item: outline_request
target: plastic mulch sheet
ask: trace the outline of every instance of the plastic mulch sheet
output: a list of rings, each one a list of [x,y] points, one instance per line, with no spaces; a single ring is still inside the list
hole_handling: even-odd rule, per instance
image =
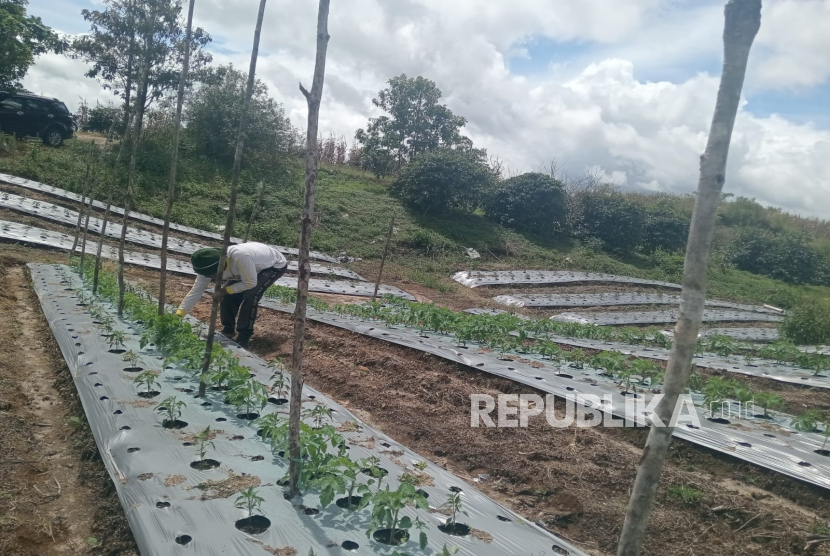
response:
[[[624,284],[659,287],[673,289],[682,289],[681,285],[666,282],[642,279],[608,274],[565,271],[528,270],[513,270],[509,271],[462,271],[453,275],[453,280],[471,288],[486,286],[544,285],[555,285],[585,283],[620,283]]]
[[[0,181],[5,182],[55,197],[80,203],[82,199],[81,195],[35,181],[3,173],[0,173]],[[221,242],[224,237],[219,234],[171,222],[170,228],[180,232],[207,238]],[[130,219],[144,222],[158,226],[164,226],[164,220],[130,210]],[[311,251],[310,258],[333,263],[339,262],[336,259],[322,253]],[[272,246],[283,253],[296,256],[298,253],[298,249],[278,246]],[[110,212],[123,216],[124,209],[113,205]],[[93,206],[101,210],[106,210],[106,204],[99,201],[94,201]],[[232,237],[231,243],[242,243],[243,239]]]
[[[77,226],[78,212],[50,203],[31,199],[5,192],[0,192],[0,208],[5,208],[68,225]],[[125,238],[128,243],[143,245],[161,250],[162,238],[161,234],[132,227],[128,227]],[[315,263],[310,264],[312,274],[325,275],[332,275],[352,280],[365,281],[361,276],[349,269]],[[168,251],[189,256],[196,250],[207,246],[198,243],[171,237],[168,242]],[[122,224],[111,221],[107,225],[106,236],[115,239],[119,239],[122,231]],[[94,234],[98,235],[103,224],[103,220],[90,215],[88,230]],[[288,261],[288,270],[297,272],[297,261]]]
[[[551,317],[554,321],[565,322],[573,322],[583,324],[592,324],[600,326],[627,325],[650,325],[676,323],[679,311],[614,312],[600,313],[562,313]],[[704,310],[703,317],[703,322],[779,322],[783,321],[783,317],[766,313],[723,310]]]
[[[645,424],[645,415],[632,414],[623,403],[618,403],[623,396],[618,385],[601,371],[587,367],[579,371],[564,364],[557,367],[537,356],[525,355],[512,355],[504,360],[491,350],[480,350],[474,346],[461,347],[449,336],[432,332],[421,334],[416,330],[401,326],[390,327],[383,323],[364,321],[335,314],[309,310],[308,319],[435,355],[444,359],[484,372],[521,383],[565,399],[585,400],[584,395],[612,395],[616,403],[601,406],[602,412]],[[771,418],[736,419],[716,422],[707,419],[702,408],[696,407],[702,426],[698,429],[682,425],[675,429],[675,436],[691,442],[816,485],[830,489],[830,458],[818,453],[825,439],[819,434],[798,432],[788,427],[791,416],[770,412]],[[284,312],[292,312],[294,307],[270,300],[261,306]],[[646,403],[653,394],[639,392]],[[604,343],[594,342],[596,349],[604,349]],[[822,379],[826,388],[829,384],[826,378]],[[584,347],[591,347],[588,340]],[[569,340],[575,344],[581,340]],[[701,400],[696,394],[698,404]]]
[[[305,493],[301,500],[285,501],[282,489],[274,484],[287,473],[287,460],[271,452],[270,447],[257,436],[257,426],[236,416],[237,412],[223,402],[224,392],[210,390],[206,399],[192,398],[199,382],[173,366],[166,367],[154,389],[160,393],[150,399],[139,397],[121,355],[112,353],[70,285],[63,281],[58,265],[30,264],[33,283],[50,326],[70,370],[97,445],[118,495],[142,556],[193,555],[201,556],[282,554],[276,549],[292,547],[302,556],[312,550],[319,555],[391,555],[395,548],[366,537],[371,515],[369,509],[353,512],[333,504],[321,510],[316,489]],[[466,515],[458,520],[472,527],[472,534],[457,537],[438,530],[447,518],[440,513],[406,508],[400,514],[425,521],[429,544],[426,554],[437,554],[444,545],[460,547],[462,556],[540,555],[584,556],[581,551],[493,501],[471,485],[373,429],[343,407],[311,388],[303,387],[304,408],[322,405],[333,410],[333,421],[347,441],[348,455],[354,461],[373,455],[381,459],[380,466],[388,472],[383,484],[396,489],[404,469],[412,471],[416,462],[427,461],[423,472],[431,476],[431,484],[421,485],[433,509],[440,506],[451,492],[460,492]],[[262,534],[250,535],[237,530],[234,523],[248,514],[233,507],[237,492],[253,484],[264,499],[259,513],[270,520],[270,527]],[[142,350],[139,345],[140,324],[117,320],[115,328],[126,332],[126,348],[140,354],[139,367],[160,370],[164,357],[150,346]],[[265,362],[218,335],[219,341],[253,372],[254,379],[269,385],[273,371]],[[188,425],[179,431],[162,428],[162,415],[154,408],[158,401],[172,395],[187,402],[179,419]],[[198,460],[193,435],[209,426],[216,435],[205,457],[219,463],[218,467],[201,470],[190,465]],[[409,541],[396,549],[400,552],[418,554],[416,530]],[[287,405],[269,404],[262,413],[287,413]]]
[[[16,241],[66,250],[70,250],[74,239],[71,235],[0,220],[0,239]],[[309,292],[366,297],[372,297],[375,284],[343,280],[327,280],[312,278],[309,282]],[[125,263],[155,269],[161,268],[161,260],[159,256],[152,253],[139,252],[125,249]],[[167,270],[171,272],[195,276],[190,264],[176,259],[167,258]],[[413,296],[394,286],[380,285],[379,295],[389,294],[413,300]],[[102,257],[118,261],[118,248],[103,245],[102,250]],[[277,285],[295,289],[297,278],[284,276],[275,283]],[[97,244],[88,240],[84,252],[94,257],[97,249]]]
[[[575,294],[512,294],[496,296],[493,300],[504,305],[523,307],[548,307],[553,308],[576,307],[591,307],[641,305],[680,305],[680,296],[655,293],[641,293],[611,292],[609,293]],[[707,300],[706,305],[711,307],[728,308],[742,311],[757,312],[780,315],[782,313],[760,306],[713,300]]]

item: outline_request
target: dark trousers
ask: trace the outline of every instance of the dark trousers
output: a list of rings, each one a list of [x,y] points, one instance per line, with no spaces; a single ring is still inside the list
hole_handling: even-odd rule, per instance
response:
[[[265,291],[285,273],[287,266],[279,269],[275,268],[265,269],[258,273],[256,286],[246,291],[234,294],[226,294],[221,300],[221,322],[225,330],[229,332],[235,330],[239,332],[237,340],[246,343],[253,334],[255,321],[257,317],[258,305]],[[237,281],[230,281],[225,286],[239,282]]]

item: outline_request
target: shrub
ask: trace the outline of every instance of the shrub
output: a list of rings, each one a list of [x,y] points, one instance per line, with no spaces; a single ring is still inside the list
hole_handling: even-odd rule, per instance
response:
[[[727,249],[725,260],[739,269],[794,284],[822,284],[828,282],[828,260],[809,244],[810,238],[808,234],[790,232],[780,233],[754,228],[743,228],[735,236]]]
[[[87,120],[83,126],[83,131],[96,132],[107,134],[114,120],[119,121],[123,120],[123,114],[122,110],[111,105],[106,106],[98,104],[93,108],[89,109]],[[120,123],[118,127],[122,127]]]
[[[495,187],[485,200],[484,208],[488,217],[497,222],[520,231],[527,231],[542,235],[548,235],[563,228],[566,224],[567,212],[567,200],[562,184],[548,175],[540,173],[526,173],[503,181]]]
[[[719,208],[718,215],[720,223],[725,226],[740,227],[769,228],[770,223],[767,210],[753,199],[743,197],[739,197],[733,201],[722,203]]]
[[[446,213],[455,211],[469,213],[478,208],[484,192],[488,189],[493,178],[492,174],[484,161],[474,153],[463,152],[451,149],[443,148],[427,152],[419,156],[402,170],[398,178],[390,187],[390,193],[402,199],[407,206],[423,212],[433,214]]]
[[[659,249],[668,253],[672,253],[684,250],[688,236],[690,224],[690,218],[670,206],[662,205],[645,208],[640,248],[646,253],[650,254]]]
[[[596,238],[602,242],[605,250],[624,253],[632,251],[639,245],[642,236],[644,208],[640,204],[613,190],[603,189],[581,193],[576,203],[577,210],[572,219],[573,234],[580,239]]]
[[[784,337],[798,344],[816,345],[830,343],[830,304],[812,301],[799,304],[789,313],[780,327],[780,331]]]

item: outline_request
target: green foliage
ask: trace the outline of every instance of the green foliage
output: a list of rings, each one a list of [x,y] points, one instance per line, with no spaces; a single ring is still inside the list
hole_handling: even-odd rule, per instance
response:
[[[793,418],[790,425],[794,429],[806,432],[812,432],[816,430],[819,423],[822,419],[822,415],[818,410],[810,409]]]
[[[766,392],[757,392],[754,397],[755,404],[761,407],[764,411],[763,415],[767,417],[769,409],[781,409],[784,405],[784,399],[775,394]]]
[[[163,407],[166,413],[168,422],[173,423],[180,417],[182,412],[181,409],[186,406],[186,402],[179,400],[175,396],[171,396],[161,401],[156,407],[157,410]]]
[[[784,337],[798,344],[807,344],[816,345],[830,343],[830,303],[810,301],[799,304],[787,314],[784,321],[780,327],[780,331]]]
[[[198,461],[203,461],[207,453],[207,447],[209,446],[215,449],[215,445],[210,439],[210,425],[203,430],[199,432],[196,436],[196,442],[198,457]]]
[[[391,491],[388,486],[385,490],[379,491],[372,495],[373,506],[372,511],[372,521],[371,526],[367,532],[367,537],[371,538],[372,534],[379,529],[385,528],[390,530],[388,544],[394,545],[394,535],[397,529],[410,530],[413,526],[418,527],[423,525],[417,518],[414,522],[409,516],[400,517],[400,511],[409,506],[413,506],[418,509],[429,510],[429,505],[427,501],[411,484],[401,483],[396,491]],[[425,545],[425,535],[422,534],[421,545]]]
[[[403,74],[389,80],[387,88],[380,91],[372,103],[390,115],[370,119],[367,129],[359,129],[354,136],[361,146],[361,159],[363,167],[380,176],[398,171],[417,156],[430,150],[457,145],[471,145],[470,141],[458,132],[467,123],[464,118],[453,114],[446,105],[438,104],[442,94],[434,82],[421,76],[410,78]]]
[[[244,414],[251,414],[264,408],[267,403],[267,390],[264,384],[249,378],[247,380],[231,389],[227,396],[230,403],[236,407],[241,413],[244,408]]]
[[[446,523],[448,529],[453,531],[457,523],[457,518],[458,514],[469,515],[462,509],[462,501],[460,493],[451,493],[446,501],[442,505],[440,509],[450,515]]]
[[[246,511],[249,517],[260,514],[261,512],[261,504],[265,501],[263,497],[259,496],[258,492],[252,486],[240,492],[234,503],[234,507]]]
[[[727,249],[725,261],[742,270],[769,277],[793,284],[830,284],[830,262],[810,244],[811,239],[808,234],[799,232],[776,232],[754,228],[745,228],[738,231]]]
[[[82,127],[84,131],[101,133],[104,134],[108,132],[112,125],[113,121],[123,122],[124,114],[122,110],[111,105],[102,105],[97,102],[95,107],[88,110],[87,118]],[[126,121],[121,124],[126,127]]]
[[[430,150],[421,155],[404,168],[389,189],[390,193],[400,198],[408,206],[425,214],[443,214],[453,212],[469,213],[478,208],[484,192],[488,190],[493,179],[493,175],[483,159],[469,153],[447,148]]]
[[[646,207],[644,214],[642,233],[640,244],[642,250],[646,253],[653,253],[658,250],[670,253],[681,251],[685,249],[690,227],[690,216],[684,214],[667,204],[659,204],[652,207]]]
[[[135,4],[127,0],[104,0],[105,10],[82,10],[81,14],[90,25],[90,32],[78,35],[72,44],[73,54],[91,66],[85,76],[97,79],[103,86],[122,98],[126,98],[128,82],[130,94],[134,99],[142,64],[136,62],[139,57],[148,60],[150,65],[148,89],[145,101],[145,108],[178,86],[181,69],[181,52],[184,46],[185,34],[182,0],[150,0],[141,4],[139,9],[129,7]],[[212,39],[202,28],[193,28],[190,64],[191,76],[197,75],[213,58],[203,49]],[[151,50],[147,51],[146,44],[152,44]],[[132,55],[133,63],[129,62]]]
[[[632,251],[640,244],[643,230],[644,212],[642,205],[623,194],[609,189],[601,189],[581,193],[576,201],[575,211],[571,216],[572,221],[571,225],[574,235],[578,238],[599,240],[608,252],[627,253]]]
[[[567,199],[562,183],[545,174],[539,173],[525,173],[497,183],[484,199],[484,209],[489,218],[505,226],[521,231],[530,232],[539,236],[548,236],[565,228],[567,219]]]
[[[246,90],[247,72],[238,71],[231,65],[207,68],[200,77],[202,84],[190,97],[184,116],[187,126],[183,129],[192,146],[194,155],[207,158],[229,167],[233,164],[242,102]],[[243,165],[274,170],[279,166],[284,167],[285,163],[278,160],[280,153],[286,155],[293,128],[285,115],[283,107],[270,97],[265,84],[257,79],[248,112],[245,147]]]
[[[678,485],[668,487],[668,494],[671,498],[688,505],[695,505],[702,501],[703,497],[703,492],[693,487]]]
[[[126,346],[124,342],[126,338],[124,331],[119,331],[113,330],[107,338],[107,342],[111,350],[112,349],[122,349]]]
[[[63,52],[67,46],[65,40],[43,23],[39,17],[29,16],[26,12],[28,0],[5,0],[0,5],[0,27],[3,31],[0,35],[0,50],[3,54],[3,61],[0,65],[0,91],[8,91],[22,87],[20,82],[34,63],[36,57],[49,52]]]
[[[146,392],[151,392],[153,387],[157,384],[157,380],[160,373],[157,371],[144,371],[135,376],[134,383],[139,386],[146,388]]]
[[[719,222],[725,226],[734,227],[770,228],[770,221],[766,209],[753,199],[743,197],[739,197],[732,201],[721,203],[718,212]]]

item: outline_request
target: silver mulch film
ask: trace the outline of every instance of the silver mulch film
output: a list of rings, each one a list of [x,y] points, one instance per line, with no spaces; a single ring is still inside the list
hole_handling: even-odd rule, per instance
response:
[[[654,293],[608,292],[610,293],[570,294],[524,294],[518,293],[496,296],[492,300],[504,305],[523,307],[548,307],[552,308],[583,307],[622,306],[631,305],[680,305],[680,296]],[[728,308],[742,311],[757,312],[780,315],[782,313],[760,306],[713,300],[707,300],[706,305],[710,307]]]
[[[600,326],[627,325],[648,325],[665,324],[677,322],[678,311],[646,311],[642,312],[618,312],[596,313],[562,313],[551,317],[554,321],[563,322],[573,322],[583,324],[592,324]],[[722,310],[716,310],[710,309],[703,312],[703,322],[783,322],[783,317],[765,313]]]
[[[487,286],[542,285],[553,285],[583,283],[618,283],[634,285],[650,286],[674,289],[682,289],[680,285],[667,282],[634,278],[608,274],[565,271],[531,270],[517,270],[513,271],[462,271],[453,275],[453,280],[471,288]]]
[[[277,455],[256,435],[256,426],[235,416],[237,412],[223,402],[224,393],[210,391],[206,400],[192,398],[199,382],[174,366],[166,368],[160,377],[159,395],[148,401],[138,397],[121,356],[112,353],[73,291],[67,291],[57,265],[30,264],[34,286],[50,326],[70,370],[101,456],[114,484],[139,549],[144,556],[217,555],[267,556],[266,548],[294,547],[303,556],[311,549],[319,555],[391,555],[394,548],[366,538],[371,513],[367,510],[352,512],[333,505],[320,510],[317,490],[305,494],[297,506],[284,499],[282,489],[273,484],[287,473],[288,461]],[[586,556],[583,552],[498,504],[472,486],[362,422],[347,409],[306,385],[303,389],[305,409],[319,404],[332,409],[336,427],[352,421],[360,430],[343,432],[352,460],[376,455],[389,473],[384,482],[395,490],[405,466],[411,470],[416,462],[427,461],[425,472],[435,478],[433,486],[422,486],[432,507],[439,507],[454,487],[461,490],[464,510],[468,512],[460,521],[492,536],[491,543],[470,536],[449,536],[438,529],[445,519],[441,514],[406,508],[401,514],[426,521],[430,554],[436,554],[444,546],[459,546],[463,556],[501,556],[509,554],[548,554]],[[257,493],[265,499],[260,511],[272,524],[266,532],[253,536],[238,531],[233,524],[248,515],[234,506],[235,492],[226,498],[209,499],[214,491],[197,488],[208,481],[222,481],[234,475],[257,477],[262,481]],[[159,369],[165,357],[151,348],[139,349],[140,324],[117,320],[116,328],[126,332],[126,348],[140,354],[140,367]],[[218,434],[206,457],[221,462],[218,468],[201,471],[190,466],[198,457],[188,437],[208,426]],[[189,425],[179,432],[161,428],[162,416],[153,406],[170,395],[187,402],[180,419]],[[262,360],[218,335],[218,340],[263,383],[270,384],[273,370]],[[410,541],[398,548],[399,552],[417,553],[417,530]],[[268,405],[263,413],[287,413],[287,406]]]

